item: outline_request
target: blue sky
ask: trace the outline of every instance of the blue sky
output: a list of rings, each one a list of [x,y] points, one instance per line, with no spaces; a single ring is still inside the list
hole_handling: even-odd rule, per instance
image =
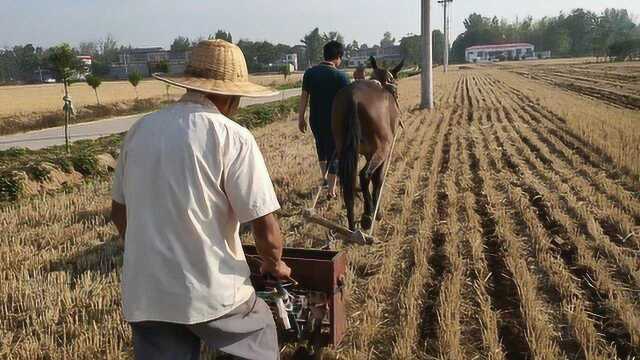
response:
[[[231,32],[235,41],[240,38],[297,44],[303,34],[318,26],[321,31],[337,30],[343,34],[347,41],[355,40],[371,45],[378,42],[386,30],[390,31],[398,39],[408,33],[419,33],[419,0],[296,0],[232,0],[228,1],[212,0],[59,0],[55,1],[33,0],[2,0],[3,4],[0,14],[0,48],[30,42],[40,46],[50,46],[64,41],[76,45],[81,41],[97,41],[110,32],[119,43],[137,46],[159,46],[168,47],[174,37],[181,35],[195,38],[213,33],[220,28]],[[600,11],[607,7],[626,8],[635,16],[634,20],[638,23],[640,12],[640,0],[593,0],[519,1],[497,0],[454,0],[451,25],[454,35],[464,30],[462,20],[472,12],[479,12],[485,15],[503,17],[513,20],[517,17],[556,15],[562,10],[566,12],[577,7]],[[442,8],[433,1],[433,28],[442,28]]]

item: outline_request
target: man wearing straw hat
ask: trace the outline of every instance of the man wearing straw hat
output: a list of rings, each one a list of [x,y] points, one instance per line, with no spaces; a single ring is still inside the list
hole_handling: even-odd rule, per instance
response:
[[[139,359],[198,359],[201,343],[234,356],[247,359],[279,359],[276,328],[269,307],[255,295],[239,236],[239,223],[251,223],[258,251],[263,260],[262,271],[280,279],[289,278],[290,270],[281,258],[283,244],[278,223],[273,214],[279,206],[263,157],[251,132],[227,118],[237,110],[241,96],[266,96],[274,94],[272,90],[249,82],[245,58],[237,46],[221,40],[201,41],[194,49],[184,75],[172,77],[153,74],[157,79],[187,89],[186,95],[176,104],[141,118],[128,132],[124,140],[114,177],[112,193],[112,217],[125,246],[122,279],[123,317],[131,324],[135,357]]]

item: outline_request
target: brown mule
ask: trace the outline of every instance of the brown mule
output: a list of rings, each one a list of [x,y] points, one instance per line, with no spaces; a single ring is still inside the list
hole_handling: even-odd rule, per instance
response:
[[[383,183],[385,164],[390,154],[395,135],[400,121],[400,111],[397,99],[397,89],[395,79],[403,65],[403,61],[390,71],[377,66],[375,58],[370,58],[373,71],[371,80],[356,81],[338,92],[334,100],[332,115],[332,130],[336,146],[336,153],[339,161],[338,174],[347,211],[349,229],[355,231],[354,206],[359,153],[368,161],[359,173],[361,190],[363,194],[364,210],[360,224],[365,231],[371,227],[374,208],[378,201]],[[373,181],[373,197],[368,186]]]

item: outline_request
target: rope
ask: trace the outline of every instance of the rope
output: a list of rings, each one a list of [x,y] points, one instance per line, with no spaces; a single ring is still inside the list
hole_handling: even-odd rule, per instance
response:
[[[384,165],[386,167],[384,173],[379,195],[377,199],[373,214],[371,227],[368,235],[372,238],[376,220],[377,214],[379,209],[380,203],[383,193],[384,186],[390,166],[390,161],[393,154],[394,149],[396,141],[400,131],[398,131],[394,136],[394,141],[393,139],[391,150],[387,159]]]

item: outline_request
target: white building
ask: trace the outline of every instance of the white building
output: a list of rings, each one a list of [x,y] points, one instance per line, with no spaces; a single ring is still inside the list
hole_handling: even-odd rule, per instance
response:
[[[298,59],[298,55],[295,53],[290,53],[292,54],[287,54],[283,55],[280,61],[283,64],[289,64],[293,65],[294,69],[294,71],[299,69]]]
[[[535,57],[534,49],[534,45],[527,43],[513,43],[511,44],[476,45],[465,49],[465,60],[468,62],[477,62],[497,60],[503,60],[526,59]]]

